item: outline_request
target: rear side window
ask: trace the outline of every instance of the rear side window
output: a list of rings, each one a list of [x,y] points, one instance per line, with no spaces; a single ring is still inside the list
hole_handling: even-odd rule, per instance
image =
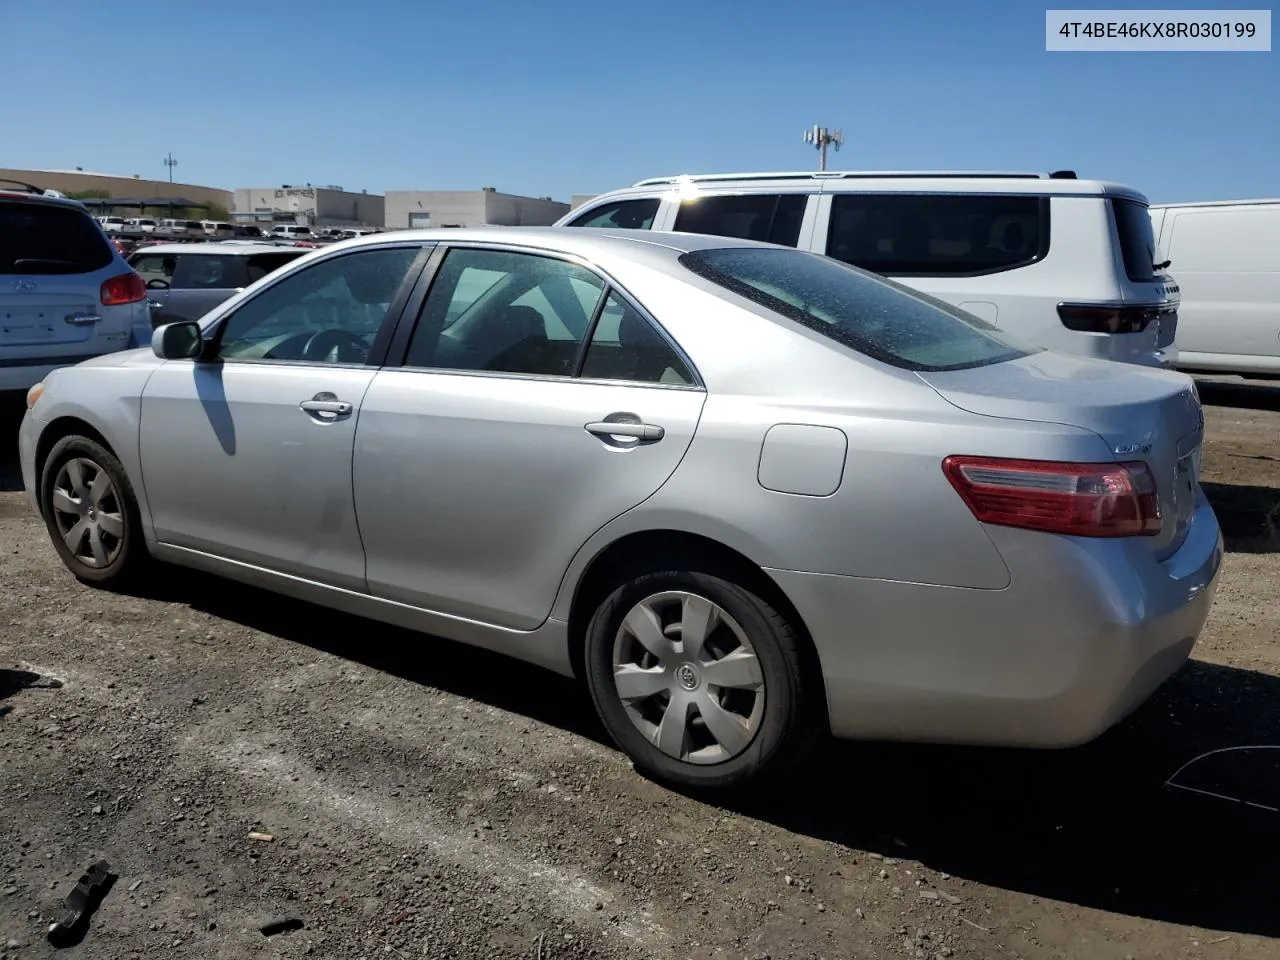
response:
[[[1136,201],[1113,199],[1111,203],[1115,221],[1126,275],[1131,282],[1153,282],[1156,274],[1154,266],[1157,260],[1157,248],[1148,207]]]
[[[798,245],[800,230],[808,198],[805,194],[747,194],[688,198],[682,202],[674,226],[675,231],[749,239],[794,247]]]
[[[933,194],[834,194],[826,251],[829,257],[887,276],[972,276],[995,273],[1026,266],[1046,257],[1049,246],[1049,201],[1047,197],[970,194]]]
[[[621,200],[596,207],[569,223],[569,226],[581,227],[624,229],[650,229],[658,211],[660,202],[656,197],[647,199]]]
[[[679,261],[694,273],[754,303],[877,360],[908,370],[934,371],[970,368],[1017,358],[1034,351],[976,317],[906,287],[808,252],[763,248],[722,248],[683,253]]]
[[[98,224],[87,214],[73,208],[41,203],[0,202],[0,275],[70,275],[87,273],[103,269],[113,262],[114,252]]]
[[[231,289],[244,285],[244,257],[205,254],[179,256],[171,283],[172,289]]]

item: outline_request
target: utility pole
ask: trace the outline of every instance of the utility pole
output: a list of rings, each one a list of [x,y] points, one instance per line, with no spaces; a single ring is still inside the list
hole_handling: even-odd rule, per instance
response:
[[[169,169],[169,182],[173,183],[173,167],[177,165],[178,161],[172,157],[171,151],[163,162]]]
[[[803,133],[803,141],[813,145],[819,150],[820,164],[820,171],[826,171],[827,149],[829,145],[839,150],[844,138],[841,130],[832,131],[824,127],[816,125]]]

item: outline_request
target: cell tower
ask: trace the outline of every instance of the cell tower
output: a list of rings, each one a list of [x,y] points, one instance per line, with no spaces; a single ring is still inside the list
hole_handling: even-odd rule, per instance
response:
[[[838,151],[843,143],[843,133],[840,129],[832,131],[824,127],[816,125],[810,129],[805,131],[803,135],[804,142],[814,145],[819,150],[820,164],[819,170],[826,171],[827,146],[833,146]]]

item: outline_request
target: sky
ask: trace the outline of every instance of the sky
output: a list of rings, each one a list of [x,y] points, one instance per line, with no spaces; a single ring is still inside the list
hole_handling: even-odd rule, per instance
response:
[[[175,181],[227,188],[311,183],[363,190],[496,188],[505,192],[561,199],[618,188],[649,176],[728,171],[817,169],[817,153],[801,136],[814,123],[844,130],[845,146],[828,157],[829,169],[1077,171],[1080,176],[1126,182],[1157,202],[1280,196],[1280,53],[1046,53],[1044,3],[790,3],[749,0],[647,0],[643,3],[567,0],[412,0],[104,3],[100,0],[0,0],[0,87],[7,95],[0,131],[0,167],[67,168],[167,179],[166,155],[176,158]],[[1196,9],[1249,7],[1200,1]]]

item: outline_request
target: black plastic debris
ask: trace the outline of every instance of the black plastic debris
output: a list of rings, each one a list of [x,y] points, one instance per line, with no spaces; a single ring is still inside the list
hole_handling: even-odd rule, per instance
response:
[[[80,877],[75,887],[65,899],[66,912],[63,917],[49,927],[48,939],[56,947],[67,947],[81,943],[87,930],[89,919],[99,906],[116,879],[106,861],[97,861]]]
[[[283,933],[295,931],[304,928],[303,920],[296,918],[285,918],[281,917],[270,921],[260,926],[260,931],[263,935],[268,937]]]

